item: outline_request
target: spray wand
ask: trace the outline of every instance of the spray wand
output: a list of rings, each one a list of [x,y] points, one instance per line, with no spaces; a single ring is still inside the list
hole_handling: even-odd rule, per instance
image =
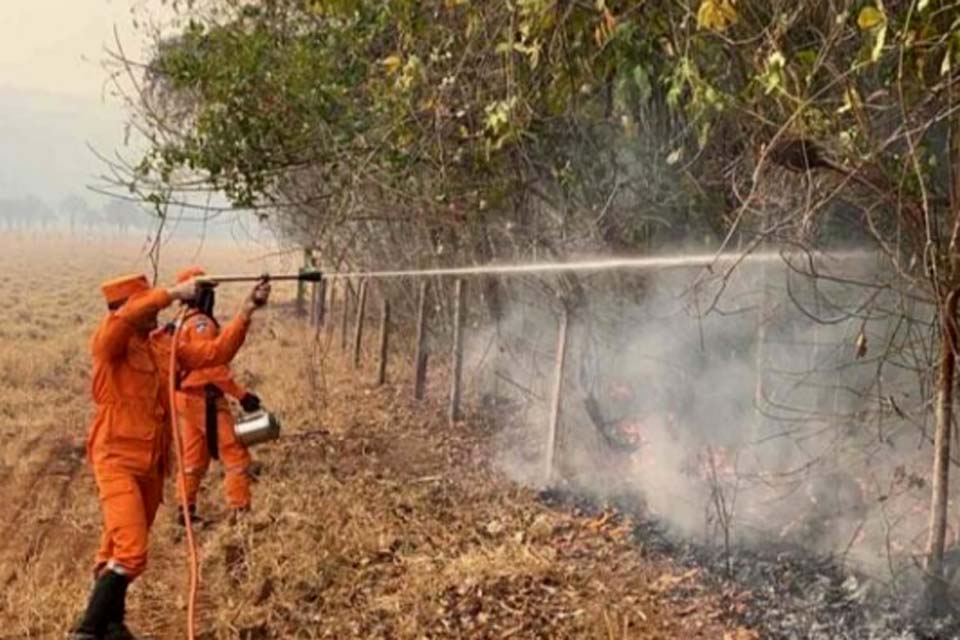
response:
[[[204,275],[197,278],[197,282],[201,285],[214,285],[226,283],[263,282],[286,281],[313,282],[320,282],[324,279],[324,275],[321,271],[315,270],[310,270],[295,274],[273,274],[265,273],[257,276],[244,274]]]

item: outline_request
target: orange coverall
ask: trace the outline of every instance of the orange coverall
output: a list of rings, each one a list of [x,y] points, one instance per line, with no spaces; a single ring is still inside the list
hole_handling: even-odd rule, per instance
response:
[[[251,501],[250,478],[248,474],[251,458],[249,451],[236,437],[234,417],[223,394],[227,394],[239,400],[246,395],[246,390],[236,383],[228,364],[191,370],[181,380],[176,398],[179,423],[184,450],[184,469],[186,476],[186,491],[189,504],[195,505],[200,486],[210,464],[211,454],[208,448],[206,429],[206,387],[213,385],[222,392],[216,403],[217,436],[219,456],[225,471],[224,488],[228,505],[235,510],[249,508]],[[201,345],[218,339],[220,329],[215,321],[200,311],[194,309],[185,318],[179,334],[179,345]]]
[[[104,526],[96,561],[98,570],[107,567],[132,579],[144,571],[147,560],[148,533],[162,498],[163,481],[169,468],[171,436],[168,407],[169,336],[157,331],[147,335],[136,329],[171,303],[171,297],[165,289],[147,289],[145,277],[141,289],[103,319],[91,340],[93,363],[92,393],[95,404],[95,412],[88,436],[87,450],[97,484],[104,518]],[[231,360],[245,339],[249,321],[242,313],[227,325],[217,339],[178,347],[178,364],[192,369],[225,364]]]

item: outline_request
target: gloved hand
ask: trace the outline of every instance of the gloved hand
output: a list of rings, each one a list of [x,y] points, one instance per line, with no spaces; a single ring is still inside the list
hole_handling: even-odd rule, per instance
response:
[[[248,413],[258,411],[261,406],[261,402],[258,396],[248,392],[240,400],[240,404],[243,410]]]

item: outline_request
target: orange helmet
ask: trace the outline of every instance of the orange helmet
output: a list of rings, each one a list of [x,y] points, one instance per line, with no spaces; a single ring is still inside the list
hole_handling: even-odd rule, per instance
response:
[[[176,278],[177,285],[178,284],[182,283],[194,278],[205,275],[206,271],[200,266],[190,266],[177,273]]]
[[[148,280],[143,274],[129,274],[106,281],[101,284],[101,291],[110,309],[115,309],[120,307],[127,299],[136,294],[148,290],[150,287]]]

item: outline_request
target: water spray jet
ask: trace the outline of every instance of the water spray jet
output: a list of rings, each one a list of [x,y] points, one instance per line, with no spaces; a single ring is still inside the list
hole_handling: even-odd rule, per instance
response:
[[[734,267],[741,263],[767,263],[779,261],[792,255],[798,258],[816,258],[847,259],[867,257],[869,253],[865,251],[849,251],[836,253],[808,252],[785,253],[781,252],[686,254],[586,260],[567,262],[512,264],[491,264],[468,267],[454,267],[411,270],[360,271],[323,274],[322,279],[381,278],[379,279],[414,277],[449,276],[501,275],[506,276],[574,272],[599,272],[621,270],[659,270],[704,268],[710,270],[722,265]]]

